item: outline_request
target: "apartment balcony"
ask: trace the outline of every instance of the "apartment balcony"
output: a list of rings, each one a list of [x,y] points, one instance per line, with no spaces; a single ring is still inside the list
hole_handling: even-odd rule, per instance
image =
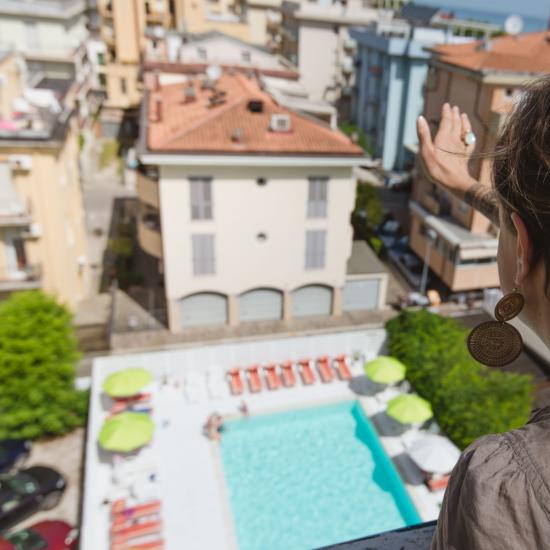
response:
[[[108,46],[114,46],[115,44],[115,40],[114,31],[111,27],[106,25],[102,25],[101,28],[100,32],[100,36],[104,43]]]
[[[9,274],[4,274],[0,276],[0,293],[4,293],[17,291],[39,289],[42,285],[42,267],[38,264],[33,264],[22,267],[18,272]]]
[[[151,177],[152,174],[147,175],[141,171],[137,171],[137,194],[140,201],[157,209],[160,209],[159,191],[157,178]]]
[[[451,211],[451,206],[449,202],[443,200],[435,194],[431,193],[427,193],[422,196],[420,201],[423,206],[432,214],[439,216],[448,216]]]
[[[26,213],[0,213],[0,227],[27,227],[31,225],[31,220],[30,216]]]
[[[160,226],[160,215],[152,210],[146,209],[142,213],[138,221],[138,241],[142,249],[147,253],[156,258],[161,259],[163,255],[162,250],[162,238]]]
[[[268,29],[280,29],[282,22],[282,15],[280,12],[273,10],[267,10],[266,15],[266,21]]]
[[[104,18],[109,19],[113,17],[112,2],[113,1],[102,1],[100,0],[98,3],[98,10],[102,18]]]

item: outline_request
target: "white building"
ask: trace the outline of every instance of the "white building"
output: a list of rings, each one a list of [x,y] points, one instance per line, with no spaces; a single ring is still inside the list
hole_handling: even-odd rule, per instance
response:
[[[354,166],[362,161],[362,151],[346,137],[323,122],[281,106],[262,90],[257,79],[237,73],[224,73],[216,83],[196,78],[183,83],[162,85],[158,80],[152,84],[142,112],[140,155],[143,169],[138,178],[138,190],[141,206],[138,234],[141,248],[159,260],[159,269],[163,272],[170,329],[175,332],[194,325],[236,324],[247,321],[280,320],[316,315],[338,315],[347,309],[373,309],[381,306],[385,299],[385,274],[373,273],[368,260],[354,262],[353,274],[348,281],[347,264],[352,252],[352,231],[349,221],[355,198]],[[366,247],[353,247],[358,255],[366,253]]]
[[[364,3],[358,0],[340,1],[330,4],[325,1],[319,0],[311,2],[284,2],[282,8],[282,54],[298,66],[302,81],[308,91],[311,98],[315,100],[322,99],[334,103],[340,101],[350,102],[355,69],[353,58],[355,43],[349,38],[348,27],[367,25],[378,19],[381,11],[370,7],[364,7]],[[382,11],[384,17],[391,18],[392,12]]]
[[[84,43],[88,35],[86,24],[86,0],[40,0],[31,2],[23,0],[0,0],[0,48],[13,49],[24,55],[31,73],[41,72],[52,78],[73,78],[80,74],[86,52]]]

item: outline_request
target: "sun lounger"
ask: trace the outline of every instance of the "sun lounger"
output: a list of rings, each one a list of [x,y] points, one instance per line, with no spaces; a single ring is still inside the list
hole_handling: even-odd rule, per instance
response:
[[[324,356],[317,359],[317,368],[323,383],[328,383],[332,381],[334,377],[334,371],[330,368],[329,361],[328,357]]]
[[[251,393],[256,393],[260,392],[262,388],[261,379],[258,371],[259,367],[256,365],[247,368],[248,376],[248,381],[249,389]]]
[[[310,385],[315,382],[315,378],[313,372],[311,368],[310,359],[304,359],[299,362],[300,368],[300,373],[303,385]]]
[[[114,508],[114,502],[111,510],[111,514],[113,526],[122,526],[142,518],[160,514],[161,508],[161,500],[152,500],[152,501],[128,507],[123,503],[124,508]]]
[[[426,478],[425,483],[430,491],[437,491],[446,489],[450,478],[450,474],[448,474],[443,476],[435,478]]]
[[[135,539],[151,535],[157,535],[161,533],[162,529],[162,520],[154,520],[152,521],[146,521],[133,525],[115,533],[112,530],[112,542],[126,542]]]
[[[155,538],[150,540],[145,540],[141,542],[137,541],[123,542],[116,542],[111,544],[111,550],[164,550],[165,547],[163,539]]]
[[[351,380],[352,376],[351,372],[347,364],[346,357],[345,355],[338,355],[335,359],[336,366],[336,370],[340,379],[343,380]]]
[[[244,384],[241,376],[241,372],[239,368],[234,368],[229,370],[227,374],[229,381],[231,392],[234,395],[241,395],[244,390]]]
[[[276,371],[276,364],[270,364],[263,368],[266,376],[267,387],[271,390],[279,389],[281,385],[281,381],[277,372]]]
[[[280,366],[283,384],[284,386],[289,387],[293,387],[296,383],[296,379],[294,371],[292,367],[292,361],[285,361]]]

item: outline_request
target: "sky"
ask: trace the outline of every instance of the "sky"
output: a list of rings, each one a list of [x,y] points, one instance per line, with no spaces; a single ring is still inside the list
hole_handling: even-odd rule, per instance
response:
[[[550,13],[550,0],[485,0],[483,3],[478,0],[416,0],[417,4],[437,6],[444,8],[450,7],[477,10],[488,12],[494,11],[499,13],[516,14],[547,19]]]

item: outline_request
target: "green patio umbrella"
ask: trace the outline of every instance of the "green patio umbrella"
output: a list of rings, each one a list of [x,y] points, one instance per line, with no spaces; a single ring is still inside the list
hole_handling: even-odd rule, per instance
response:
[[[364,369],[365,373],[373,382],[383,384],[391,384],[402,381],[405,377],[406,368],[405,365],[395,358],[386,356],[380,356],[375,359],[370,361],[365,364]]]
[[[403,424],[420,424],[433,417],[433,413],[431,405],[428,401],[414,394],[405,394],[396,397],[389,401],[386,412],[392,418]]]
[[[153,377],[149,371],[141,368],[129,368],[112,374],[105,379],[103,385],[103,389],[110,397],[130,397],[139,393],[141,389],[152,381]]]
[[[112,417],[106,420],[101,429],[98,439],[100,445],[104,450],[119,452],[131,452],[147,444],[152,438],[154,428],[154,424],[150,416],[146,413],[130,412],[123,412]]]

